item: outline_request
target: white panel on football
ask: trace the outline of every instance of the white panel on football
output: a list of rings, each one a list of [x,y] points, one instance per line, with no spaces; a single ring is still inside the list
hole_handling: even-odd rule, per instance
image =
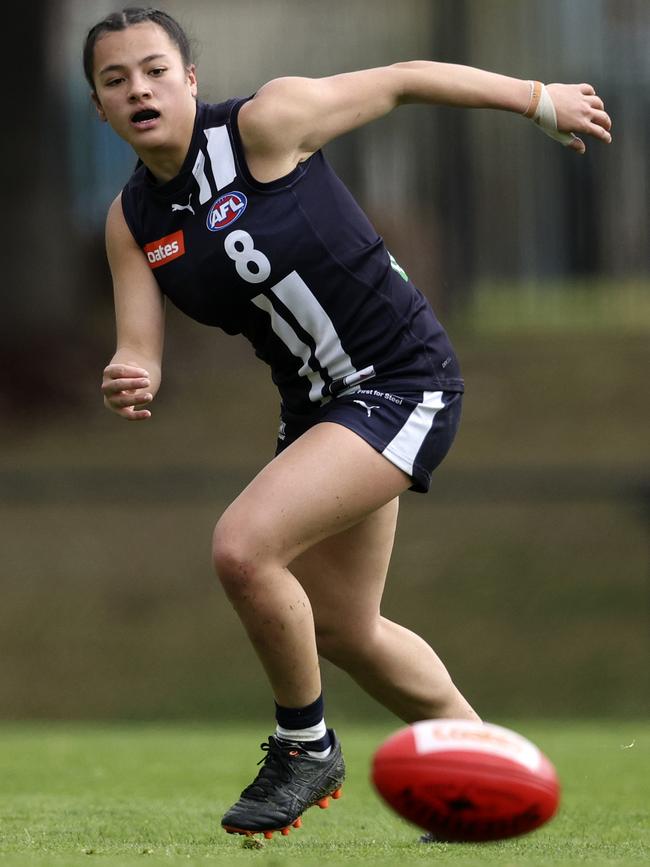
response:
[[[517,762],[535,772],[541,764],[541,752],[532,742],[512,731],[493,724],[476,722],[468,720],[436,720],[418,722],[412,726],[417,754],[454,750],[465,751],[477,751],[500,756]]]

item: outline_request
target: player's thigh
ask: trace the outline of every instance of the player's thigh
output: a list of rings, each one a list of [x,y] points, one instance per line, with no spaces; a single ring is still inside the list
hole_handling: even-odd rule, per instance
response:
[[[317,635],[324,644],[331,640],[338,643],[346,636],[357,638],[367,635],[375,626],[380,614],[380,607],[393,546],[398,512],[398,499],[395,498],[366,517],[351,528],[323,540],[303,553],[291,563],[290,568],[305,589],[312,606]]]
[[[224,513],[215,530],[215,556],[220,550],[223,560],[273,560],[284,566],[318,542],[353,526],[406,490],[411,482],[409,477],[355,433],[340,425],[324,422],[311,428],[263,469]]]

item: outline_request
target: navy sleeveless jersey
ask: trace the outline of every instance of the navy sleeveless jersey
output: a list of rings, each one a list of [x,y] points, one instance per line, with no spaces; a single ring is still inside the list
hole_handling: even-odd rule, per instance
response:
[[[454,350],[429,304],[387,250],[374,228],[320,151],[296,167],[287,177],[261,184],[248,172],[237,124],[238,111],[246,100],[234,99],[216,106],[199,102],[191,143],[180,173],[168,183],[158,184],[145,166],[140,163],[122,191],[123,214],[136,241],[143,250],[163,293],[181,310],[198,321],[248,338],[259,357],[269,364],[284,405],[292,412],[305,413],[369,379],[394,391],[464,390]]]

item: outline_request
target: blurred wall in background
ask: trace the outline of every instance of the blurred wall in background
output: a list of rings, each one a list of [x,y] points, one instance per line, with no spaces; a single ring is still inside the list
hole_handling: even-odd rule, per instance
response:
[[[462,687],[484,714],[640,714],[649,709],[648,674],[647,467],[645,379],[649,322],[649,285],[650,6],[643,0],[355,0],[162,1],[157,5],[179,18],[197,43],[201,98],[211,102],[251,93],[272,77],[295,74],[317,76],[415,58],[472,64],[517,77],[594,83],[615,121],[611,148],[591,141],[584,158],[573,156],[516,115],[411,106],[330,145],[326,152],[399,259],[442,315],[460,352],[468,387],[462,432],[429,497],[405,496],[386,612],[421,631],[444,656]],[[94,115],[81,69],[81,49],[87,29],[118,5],[100,0],[30,0],[12,13],[21,58],[21,88],[8,88],[5,105],[12,132],[2,138],[5,201],[0,217],[5,245],[0,354],[0,544],[0,717],[232,716],[266,711],[262,678],[237,622],[212,578],[209,559],[210,530],[220,511],[272,453],[277,413],[274,389],[243,343],[192,324],[170,310],[165,382],[149,425],[125,426],[101,409],[99,376],[113,349],[111,292],[103,245],[104,212],[132,171],[135,156]],[[338,713],[378,713],[341,676],[326,669]]]

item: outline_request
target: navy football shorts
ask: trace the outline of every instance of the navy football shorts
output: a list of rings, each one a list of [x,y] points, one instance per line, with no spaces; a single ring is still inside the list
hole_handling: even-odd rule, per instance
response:
[[[282,451],[315,424],[322,422],[337,423],[355,432],[389,460],[412,478],[411,490],[424,493],[429,490],[432,472],[442,461],[452,445],[460,420],[463,394],[458,392],[429,391],[392,393],[379,388],[362,388],[353,393],[339,396],[310,414],[292,414],[282,407],[276,455]]]

